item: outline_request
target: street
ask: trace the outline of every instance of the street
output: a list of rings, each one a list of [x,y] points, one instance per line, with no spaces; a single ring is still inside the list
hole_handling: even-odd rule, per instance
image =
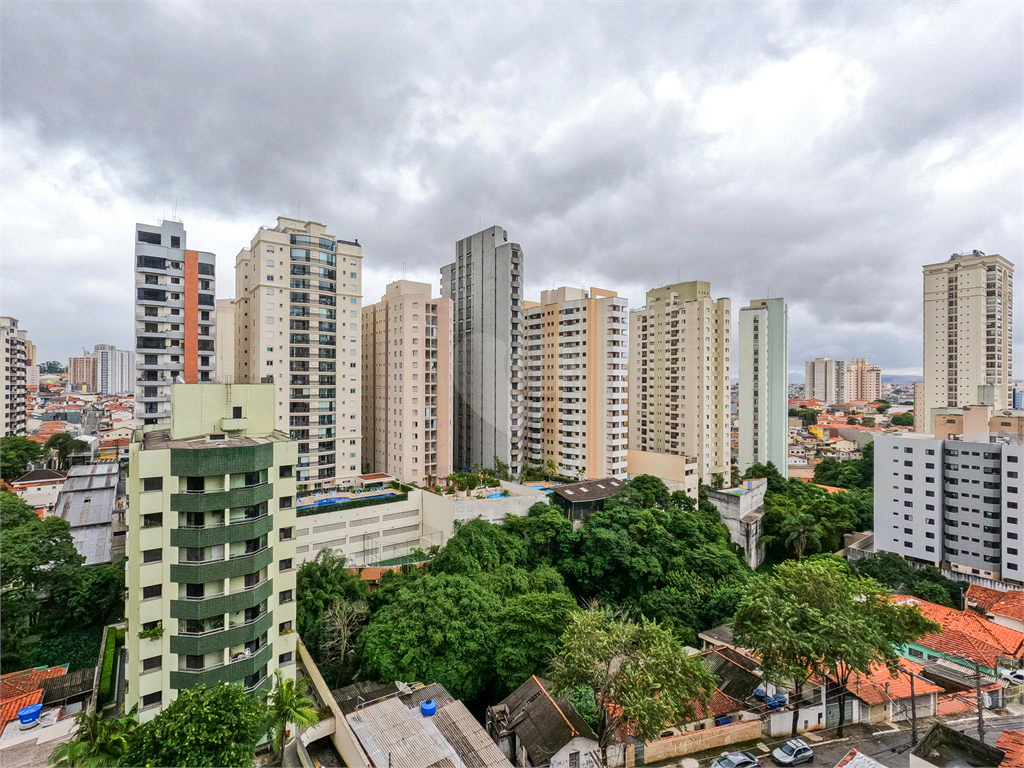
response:
[[[873,733],[863,726],[848,726],[846,738],[816,741],[812,738],[805,738],[815,752],[814,765],[824,768],[832,768],[852,748],[856,748],[889,768],[910,768],[911,729],[909,722],[896,725],[887,724],[883,730]],[[764,739],[754,744],[743,744],[661,762],[659,766],[679,766],[683,768],[706,768],[728,751],[746,751],[762,759],[765,766],[774,766],[769,753],[786,739]],[[991,711],[985,713],[986,744],[993,745],[1003,729],[1024,730],[1024,715],[1016,713],[1000,715]],[[972,714],[964,713],[950,719],[941,718],[946,725],[977,738],[977,718]],[[919,722],[918,739],[922,739],[935,720],[930,717]],[[760,749],[756,744],[763,744],[768,749]]]

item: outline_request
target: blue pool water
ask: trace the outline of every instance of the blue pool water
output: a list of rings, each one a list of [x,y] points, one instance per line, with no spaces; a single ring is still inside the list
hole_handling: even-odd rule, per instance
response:
[[[542,490],[547,493],[554,493],[553,489],[542,486],[536,485],[530,486],[530,487],[538,490]]]
[[[498,498],[502,497],[503,493],[495,493],[487,495],[487,498]]]
[[[301,508],[306,508],[337,503],[343,503],[347,501],[357,500],[359,498],[369,498],[369,496],[361,496],[354,499],[325,498],[319,499],[309,504],[303,504],[298,507]],[[388,497],[398,495],[392,491],[387,493],[379,494],[374,494],[372,498],[383,497]]]

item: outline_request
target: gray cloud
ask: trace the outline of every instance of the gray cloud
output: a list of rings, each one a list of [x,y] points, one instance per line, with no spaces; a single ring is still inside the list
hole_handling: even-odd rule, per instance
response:
[[[232,294],[228,267],[258,225],[300,210],[343,237],[360,237],[366,258],[368,299],[403,268],[434,280],[456,239],[498,222],[525,248],[528,297],[551,285],[584,283],[621,290],[637,307],[645,289],[680,279],[703,279],[738,305],[770,291],[791,303],[791,369],[813,356],[868,357],[896,373],[920,368],[920,266],[963,249],[980,248],[1021,262],[1021,16],[1006,3],[378,4],[249,3],[57,4],[7,2],[2,7],[4,312],[19,317],[48,357],[62,357],[98,342],[130,343],[131,225],[170,212],[176,198],[193,245],[219,253],[221,295]]]

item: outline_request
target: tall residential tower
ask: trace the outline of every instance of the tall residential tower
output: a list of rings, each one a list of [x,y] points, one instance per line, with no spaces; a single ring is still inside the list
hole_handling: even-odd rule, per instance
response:
[[[27,332],[18,328],[18,321],[10,317],[0,317],[0,334],[5,362],[3,369],[3,429],[0,436],[22,436],[26,434],[27,413],[26,408],[26,356]]]
[[[446,477],[452,470],[452,299],[433,297],[430,284],[401,280],[389,284],[380,302],[362,307],[362,455],[363,469],[372,472],[385,472],[409,483],[422,484],[428,480]]]
[[[817,358],[805,363],[805,398],[821,400],[825,405],[830,405],[847,402],[846,383],[846,361],[827,358]]]
[[[729,438],[731,301],[727,298],[711,299],[709,282],[694,281],[665,286],[648,292],[645,306],[632,312],[630,320],[629,427],[631,449],[697,458],[701,482],[712,484],[714,474],[728,482],[731,469],[731,455]]]
[[[176,380],[186,383],[210,382],[214,380],[215,360],[214,324],[215,304],[215,256],[211,253],[187,249],[185,228],[181,222],[164,220],[159,226],[136,224],[135,263],[135,343],[137,378],[135,384],[136,417],[142,425],[168,424],[170,416],[170,384]]]
[[[523,255],[519,244],[508,242],[508,232],[495,226],[456,242],[456,261],[441,268],[441,294],[453,301],[454,321],[453,349],[454,391],[454,469],[468,469],[474,465],[493,468],[496,458],[508,466],[512,477],[518,477],[523,465],[525,453],[523,362],[522,344],[523,326]]]
[[[1013,263],[998,254],[988,255],[976,250],[971,253],[955,254],[946,261],[924,266],[924,373],[923,402],[915,402],[915,414],[922,413],[926,430],[932,423],[932,409],[980,404],[979,387],[990,386],[994,388],[996,408],[1012,408],[1012,383]]]
[[[234,383],[274,382],[276,394],[276,427],[298,442],[299,457],[296,474],[299,491],[334,486],[339,478],[351,478],[359,473],[361,430],[359,402],[360,366],[361,248],[357,241],[340,240],[328,234],[325,224],[279,217],[275,227],[262,227],[236,258],[235,341]]]
[[[752,464],[773,462],[784,478],[788,470],[788,308],[783,298],[753,300],[749,307],[742,307],[739,313],[739,440],[738,470],[742,475]]]

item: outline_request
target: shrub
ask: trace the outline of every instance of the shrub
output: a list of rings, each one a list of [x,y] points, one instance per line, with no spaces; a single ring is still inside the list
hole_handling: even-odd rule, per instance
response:
[[[107,632],[98,695],[98,700],[101,705],[107,703],[111,698],[111,692],[117,632],[112,626]]]

